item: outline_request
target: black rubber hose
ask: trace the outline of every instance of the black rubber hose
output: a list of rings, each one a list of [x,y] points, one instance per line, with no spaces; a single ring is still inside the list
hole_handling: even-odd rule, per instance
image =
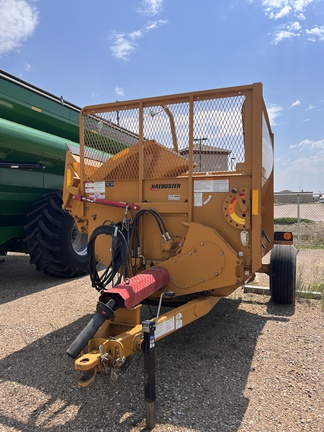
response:
[[[133,222],[134,228],[133,240],[132,244],[133,248],[133,254],[136,259],[137,255],[137,249],[140,245],[140,243],[138,231],[138,223],[141,216],[145,214],[151,214],[155,219],[159,229],[162,237],[164,237],[167,231],[163,220],[160,214],[154,210],[150,209],[143,209],[138,212],[135,217]]]
[[[75,359],[85,347],[90,339],[92,339],[95,334],[107,319],[112,319],[114,315],[113,308],[116,304],[114,300],[109,300],[106,304],[99,302],[97,307],[97,311],[85,327],[66,351],[69,356]]]
[[[122,232],[117,225],[110,224],[112,225],[102,225],[97,227],[93,232],[88,243],[88,254],[90,265],[90,275],[92,286],[96,288],[99,291],[103,290],[111,281],[112,283],[116,274],[120,273],[116,284],[119,284],[123,278],[129,278],[128,263],[128,244]],[[100,277],[97,270],[97,261],[95,253],[95,244],[96,240],[99,235],[108,235],[112,237],[112,260],[103,274]]]
[[[139,219],[143,214],[148,213],[152,215],[155,219],[156,221],[162,236],[163,236],[164,232],[163,231],[163,226],[164,224],[161,217],[159,213],[153,210],[149,209],[142,209],[144,210],[140,210],[135,217],[136,222],[138,222]]]

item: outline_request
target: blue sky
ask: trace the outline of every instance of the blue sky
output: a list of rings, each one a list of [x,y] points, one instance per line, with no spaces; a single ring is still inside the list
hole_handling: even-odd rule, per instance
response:
[[[324,192],[324,0],[95,0],[91,1],[79,0],[0,0],[0,68],[52,93],[80,106],[92,104],[248,84],[261,81],[264,86],[264,96],[275,136],[275,191],[285,190]]]

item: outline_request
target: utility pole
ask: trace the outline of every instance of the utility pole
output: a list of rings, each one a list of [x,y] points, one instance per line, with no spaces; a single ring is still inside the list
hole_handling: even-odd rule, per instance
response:
[[[202,141],[207,141],[208,138],[206,137],[201,137],[199,138],[195,138],[193,141],[194,143],[197,142],[199,143],[199,170],[201,173],[202,161]]]

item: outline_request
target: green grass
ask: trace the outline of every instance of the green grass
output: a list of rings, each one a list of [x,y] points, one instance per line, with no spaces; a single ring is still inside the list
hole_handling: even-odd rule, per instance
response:
[[[317,292],[321,293],[321,306],[324,311],[324,282],[317,282],[317,281],[309,283],[305,283],[303,279],[302,273],[302,269],[300,269],[297,275],[296,285],[296,289],[297,291],[312,292]],[[309,297],[306,297],[306,300],[310,300],[312,298],[310,293]],[[297,297],[298,299],[298,295],[297,293]]]
[[[280,218],[275,218],[274,220],[274,224],[277,225],[293,225],[298,223],[298,219],[297,218],[289,217],[284,217]],[[312,220],[303,218],[299,220],[302,224],[303,223],[311,224],[316,223]]]

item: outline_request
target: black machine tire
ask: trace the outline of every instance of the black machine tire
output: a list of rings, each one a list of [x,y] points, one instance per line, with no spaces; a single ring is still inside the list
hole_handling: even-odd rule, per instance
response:
[[[275,245],[271,253],[270,260],[270,290],[271,298],[275,303],[286,304],[292,304],[295,302],[296,282],[296,251],[293,245]]]
[[[87,253],[87,235],[79,233],[76,227],[72,216],[62,209],[62,197],[61,193],[53,193],[44,197],[33,205],[32,210],[27,216],[27,223],[25,227],[26,236],[25,241],[30,258],[30,263],[35,264],[38,271],[43,271],[46,275],[61,277],[77,277],[87,273],[89,270],[89,265]]]

